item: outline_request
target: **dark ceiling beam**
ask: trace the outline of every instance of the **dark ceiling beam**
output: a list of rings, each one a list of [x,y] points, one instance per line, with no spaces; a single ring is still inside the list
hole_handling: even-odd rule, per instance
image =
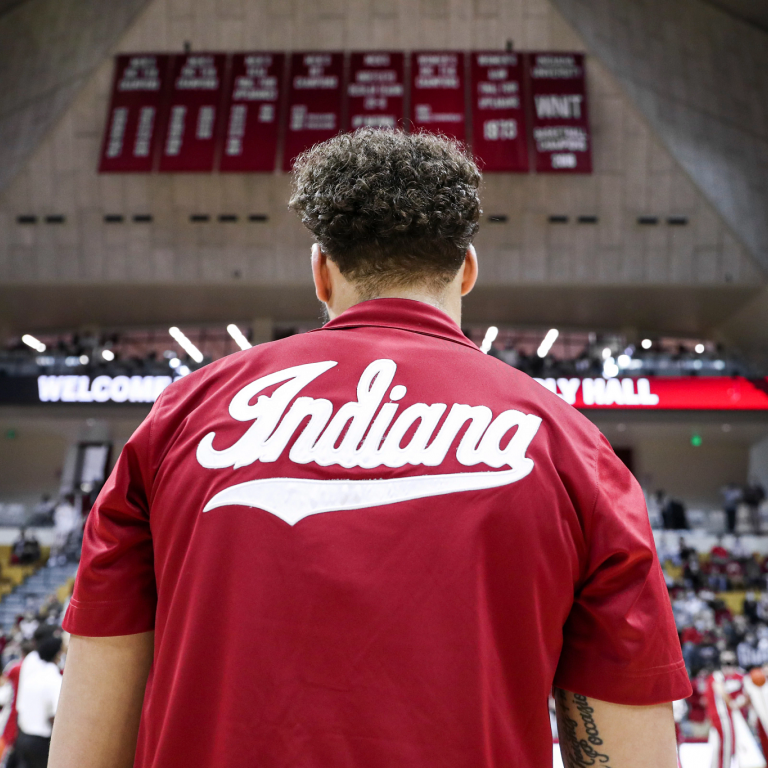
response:
[[[768,3],[764,0],[703,0],[703,1],[715,6],[736,18],[768,32]]]

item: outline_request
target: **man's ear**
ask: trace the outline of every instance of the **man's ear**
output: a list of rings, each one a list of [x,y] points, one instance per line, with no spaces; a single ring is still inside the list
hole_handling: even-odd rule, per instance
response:
[[[315,243],[312,247],[311,256],[312,274],[318,300],[326,304],[330,301],[332,293],[331,287],[331,281],[327,261],[327,256],[322,250],[319,244]]]
[[[474,246],[470,245],[467,250],[463,267],[463,271],[461,283],[461,295],[465,296],[473,289],[477,280],[479,271],[477,255]]]

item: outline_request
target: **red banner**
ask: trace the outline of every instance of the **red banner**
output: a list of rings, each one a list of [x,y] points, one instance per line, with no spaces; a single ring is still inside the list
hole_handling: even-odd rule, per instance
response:
[[[461,141],[466,140],[465,115],[465,54],[458,52],[418,52],[411,55],[411,81],[410,116],[414,129],[422,129],[451,136]]]
[[[527,55],[530,89],[530,110],[533,144],[536,155],[536,172],[575,173],[592,173],[591,142],[588,117],[584,63],[584,55],[576,53],[532,53]]]
[[[159,167],[160,172],[205,172],[213,170],[215,157],[224,81],[227,58],[225,54],[194,53],[176,56],[173,61],[171,93],[163,125],[163,139]]]
[[[474,154],[481,162],[482,170],[489,171],[528,172],[529,164],[523,92],[525,75],[522,55],[509,52],[476,52],[471,55],[471,76],[473,143]]]
[[[99,172],[149,172],[153,169],[158,145],[158,116],[164,101],[164,94],[167,83],[170,57],[166,55],[138,54],[116,56],[112,94],[99,168]]]
[[[348,115],[345,121],[345,130],[353,130],[365,126],[395,128],[402,125],[404,114],[404,53],[377,52],[375,53],[352,53],[350,57],[350,75],[347,87],[348,103]]]
[[[768,379],[750,380],[743,377],[649,377],[641,378],[561,378],[535,379],[541,384],[575,407],[582,409],[683,410],[768,410]]]
[[[283,98],[283,76],[285,64],[285,53],[256,53],[250,54],[236,54],[232,58],[226,106],[223,111],[224,118],[221,125],[223,135],[219,169],[224,172],[248,172],[271,171],[275,169],[279,132],[279,123]]]
[[[293,53],[291,60],[290,79],[288,101],[288,120],[283,157],[283,170],[290,171],[295,158],[306,149],[339,133],[342,127],[343,107],[343,95],[344,53]]]

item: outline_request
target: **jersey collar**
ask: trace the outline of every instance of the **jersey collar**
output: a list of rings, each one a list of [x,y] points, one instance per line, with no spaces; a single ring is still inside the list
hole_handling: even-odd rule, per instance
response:
[[[366,326],[389,328],[413,332],[445,339],[478,350],[477,346],[468,339],[450,317],[442,311],[424,302],[415,300],[395,298],[382,298],[365,301],[354,305],[318,330],[335,330]]]

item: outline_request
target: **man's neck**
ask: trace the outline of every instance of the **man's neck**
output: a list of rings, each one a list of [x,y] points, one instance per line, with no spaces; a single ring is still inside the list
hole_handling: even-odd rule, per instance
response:
[[[331,305],[326,305],[329,319],[333,319],[351,307],[370,299],[382,299],[386,298],[403,299],[422,302],[438,309],[448,315],[459,326],[461,322],[461,298],[459,294],[454,298],[451,291],[442,292],[438,295],[432,292],[416,289],[410,289],[401,287],[381,291],[377,296],[362,298],[356,293],[350,293],[342,297]]]

